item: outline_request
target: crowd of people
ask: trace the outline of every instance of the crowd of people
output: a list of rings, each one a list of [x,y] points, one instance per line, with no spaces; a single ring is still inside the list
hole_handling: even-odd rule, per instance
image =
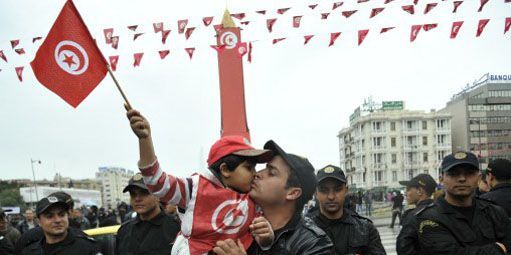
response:
[[[176,177],[161,168],[153,146],[149,122],[137,111],[127,107],[127,115],[132,129],[139,141],[139,173],[133,176],[123,191],[130,194],[130,204],[121,204],[115,210],[92,207],[75,208],[73,199],[65,192],[57,192],[40,200],[34,210],[26,209],[23,220],[11,225],[4,212],[0,210],[0,254],[96,254],[105,253],[104,247],[82,231],[86,229],[121,224],[115,238],[114,254],[154,254],[191,255],[214,254],[224,255],[265,254],[318,255],[329,254],[386,254],[378,232],[370,218],[375,195],[370,192],[350,192],[343,169],[329,164],[317,171],[306,158],[287,152],[271,139],[260,149],[256,149],[242,136],[224,136],[211,146],[207,162],[209,169],[184,178]],[[399,192],[386,196],[392,203],[392,228],[398,218],[402,227],[397,240],[397,254],[507,254],[511,247],[510,195],[511,183],[511,161],[501,159],[490,162],[484,174],[489,191],[476,193],[482,179],[479,161],[473,153],[460,151],[446,156],[441,165],[440,186],[429,174],[421,174],[407,181],[400,182],[406,190],[406,202],[416,207],[403,212],[405,197]],[[255,164],[265,164],[265,168],[256,173]],[[432,199],[439,186],[444,194]],[[315,201],[315,206],[309,207],[311,201]]]

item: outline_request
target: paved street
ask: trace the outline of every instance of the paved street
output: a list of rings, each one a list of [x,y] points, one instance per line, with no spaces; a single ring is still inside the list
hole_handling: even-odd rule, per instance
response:
[[[379,226],[381,227],[377,227],[378,231],[379,231],[382,242],[383,245],[388,255],[396,255],[396,239],[400,229],[400,227],[396,227],[393,229],[391,229],[387,226]]]

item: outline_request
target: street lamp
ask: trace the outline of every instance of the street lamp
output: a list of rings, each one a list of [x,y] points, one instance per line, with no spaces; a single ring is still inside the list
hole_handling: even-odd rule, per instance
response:
[[[36,194],[36,200],[39,201],[38,196],[37,186],[35,177],[34,166],[33,167],[34,163],[36,163],[41,164],[41,160],[37,160],[31,159],[31,165],[33,176],[33,181]]]

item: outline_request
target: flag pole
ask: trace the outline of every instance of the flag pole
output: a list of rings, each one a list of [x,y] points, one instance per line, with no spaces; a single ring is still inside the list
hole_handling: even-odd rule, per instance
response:
[[[116,86],[121,94],[123,98],[129,109],[132,109],[131,105],[128,100],[125,94],[120,86],[111,69],[109,64],[107,64],[107,69]]]

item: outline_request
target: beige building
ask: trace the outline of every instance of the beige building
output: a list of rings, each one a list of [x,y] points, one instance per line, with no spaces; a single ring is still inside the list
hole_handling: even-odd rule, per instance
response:
[[[98,172],[96,173],[96,177],[102,184],[102,188],[103,206],[106,207],[110,206],[111,208],[115,208],[118,204],[124,201],[129,204],[129,194],[121,191],[127,186],[130,178],[134,175],[133,171],[122,168],[116,167],[100,167]]]
[[[348,184],[357,188],[371,189],[376,188],[384,189],[401,187],[398,182],[403,180],[407,180],[420,173],[429,173],[436,179],[438,175],[438,167],[443,157],[451,153],[451,114],[433,111],[429,112],[405,110],[403,101],[396,101],[392,102],[383,102],[381,106],[372,105],[363,110],[359,107],[350,118],[350,126],[343,129],[338,133],[340,158],[340,166],[346,173]]]
[[[451,100],[441,112],[449,113],[453,116],[452,135],[452,150],[466,150],[471,151],[480,157],[481,165],[482,169],[486,168],[490,160],[497,158],[506,158],[511,160],[511,75],[499,75],[485,74],[480,80],[475,82],[471,85],[467,85],[466,89],[453,96]]]

